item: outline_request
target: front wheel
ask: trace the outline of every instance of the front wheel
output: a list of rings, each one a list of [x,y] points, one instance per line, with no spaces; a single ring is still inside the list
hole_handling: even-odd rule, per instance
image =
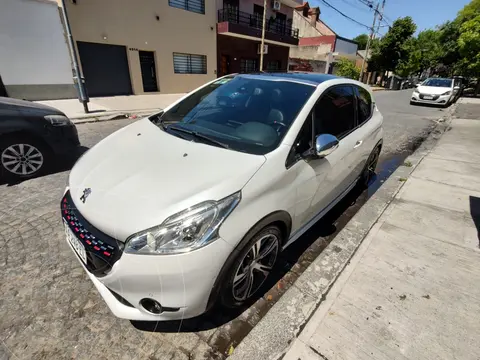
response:
[[[43,172],[46,168],[50,159],[50,154],[47,148],[42,144],[34,139],[24,136],[13,136],[10,138],[0,139],[0,176],[11,179],[25,179],[33,177]]]
[[[367,162],[362,172],[360,179],[360,184],[365,187],[368,187],[369,184],[373,177],[374,177],[380,154],[380,146],[377,146],[372,152],[367,160]]]
[[[250,239],[240,252],[228,271],[225,284],[221,289],[220,300],[222,305],[230,308],[240,306],[254,297],[272,271],[277,260],[280,249],[282,234],[278,227],[271,225],[263,229]]]

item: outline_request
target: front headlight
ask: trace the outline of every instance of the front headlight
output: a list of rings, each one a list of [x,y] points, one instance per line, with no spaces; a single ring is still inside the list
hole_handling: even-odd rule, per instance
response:
[[[448,91],[444,93],[443,92],[442,96],[446,95],[450,95],[451,93],[451,91]]]
[[[238,204],[241,198],[241,191],[218,201],[207,201],[187,209],[168,218],[160,225],[133,235],[127,239],[126,245],[124,251],[128,253],[143,254],[165,254],[184,253],[197,249],[206,245],[212,241],[218,238],[218,229],[222,223]]]
[[[418,94],[419,93],[418,89],[414,89],[413,93],[417,93]]]
[[[48,115],[44,117],[47,121],[49,121],[52,126],[68,126],[73,125],[73,124],[69,118],[65,116],[61,115]]]

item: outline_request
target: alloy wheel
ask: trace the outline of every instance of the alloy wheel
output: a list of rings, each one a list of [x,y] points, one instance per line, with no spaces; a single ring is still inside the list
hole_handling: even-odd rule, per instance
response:
[[[232,289],[234,299],[238,301],[244,301],[250,298],[261,286],[272,270],[278,254],[279,248],[279,240],[277,236],[273,234],[266,234],[254,243],[245,255],[235,273]]]
[[[28,176],[38,171],[43,166],[44,158],[39,149],[32,145],[31,144],[20,144],[15,144],[11,145],[4,150],[1,155],[1,162],[3,167],[10,172],[16,175],[23,176]]]

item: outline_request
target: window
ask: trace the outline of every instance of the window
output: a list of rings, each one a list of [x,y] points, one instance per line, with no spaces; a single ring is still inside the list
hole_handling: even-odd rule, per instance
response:
[[[278,60],[274,61],[269,61],[267,64],[266,72],[267,71],[272,72],[279,71],[280,69],[280,61]]]
[[[202,14],[205,14],[205,0],[169,0],[169,5],[172,7],[180,8],[185,10]]]
[[[204,55],[197,55],[189,54],[173,53],[174,72],[178,74],[207,74],[207,57]]]
[[[185,138],[189,141],[204,141],[209,138],[213,139],[217,142],[226,145],[232,150],[261,155],[265,154],[273,150],[278,146],[299,112],[315,90],[313,86],[287,81],[273,81],[248,75],[238,75],[219,79],[191,94],[162,115],[161,120],[166,124],[175,124],[166,128],[167,133],[176,136]],[[204,136],[189,136],[185,130],[199,134]],[[205,142],[210,145],[216,143],[211,141]]]
[[[241,59],[240,70],[240,72],[245,73],[247,73],[256,72],[258,68],[257,65],[257,60],[255,59]]]
[[[287,158],[286,163],[287,168],[294,164],[300,157],[304,153],[312,147],[312,113],[310,113],[307,118],[298,134],[294,144],[292,147],[290,152]]]
[[[356,87],[356,88],[358,92],[358,123],[361,124],[370,119],[372,112],[372,100],[370,95],[368,91],[361,87]]]
[[[314,121],[315,135],[326,134],[330,134],[335,136],[340,139],[349,133],[355,126],[354,92],[352,86],[337,86],[325,92],[315,106],[315,117]]]

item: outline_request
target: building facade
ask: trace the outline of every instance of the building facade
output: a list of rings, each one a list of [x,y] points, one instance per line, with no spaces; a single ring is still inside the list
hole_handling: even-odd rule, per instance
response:
[[[340,58],[346,58],[352,61],[356,60],[358,44],[351,40],[342,37],[337,34],[324,22],[320,18],[321,11],[319,7],[310,7],[308,2],[294,8],[293,19],[293,26],[299,29],[299,42],[298,47],[291,49],[289,60],[289,70],[327,73],[335,73],[335,61]]]
[[[216,38],[216,6],[214,0],[66,0],[65,3],[82,73],[85,79],[87,91],[90,97],[158,93],[178,93],[187,92],[217,77]],[[58,0],[58,6],[62,7],[62,1]]]
[[[218,75],[222,76],[231,73],[243,73],[260,71],[260,50],[263,20],[264,6],[264,0],[215,0],[217,11],[217,61]],[[293,8],[301,3],[301,0],[268,0],[267,5],[263,71],[286,71],[288,67],[289,49],[298,45],[298,29],[292,26],[293,20]]]
[[[1,0],[0,13],[0,95],[29,100],[44,100],[76,97],[76,91],[73,84],[70,57],[56,1],[44,0]]]

